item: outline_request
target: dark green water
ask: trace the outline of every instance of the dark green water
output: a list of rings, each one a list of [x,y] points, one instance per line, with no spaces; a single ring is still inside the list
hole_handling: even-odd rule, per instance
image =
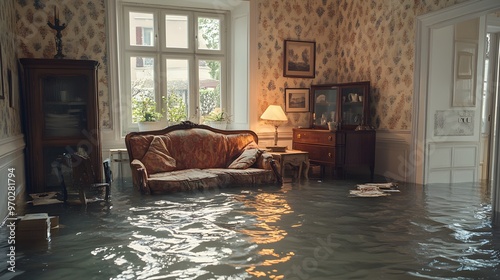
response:
[[[52,215],[59,215],[63,227],[53,234],[49,244],[16,247],[16,273],[8,272],[6,263],[8,229],[4,226],[0,230],[0,244],[2,267],[0,279],[337,279],[500,279],[500,232],[491,228],[491,211],[490,194],[485,187],[470,184],[417,186],[400,185],[401,192],[387,197],[371,198],[348,198],[349,190],[355,188],[356,181],[323,181],[311,180],[300,183],[287,183],[283,188],[267,187],[256,189],[233,188],[213,191],[157,196],[143,196],[133,190],[129,182],[114,182],[112,189],[112,201],[110,205],[92,205],[87,208],[58,206],[42,207],[26,207],[26,211],[47,212]]]

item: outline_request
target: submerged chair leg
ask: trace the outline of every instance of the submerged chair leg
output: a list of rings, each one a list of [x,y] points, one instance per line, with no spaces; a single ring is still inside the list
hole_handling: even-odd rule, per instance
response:
[[[109,201],[110,190],[110,186],[109,183],[106,187],[105,197],[105,201]]]

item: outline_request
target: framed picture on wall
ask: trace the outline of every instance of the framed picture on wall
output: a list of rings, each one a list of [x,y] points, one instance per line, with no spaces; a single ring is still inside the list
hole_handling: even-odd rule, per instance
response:
[[[314,78],[315,76],[315,42],[304,41],[284,40],[284,77],[291,77]]]
[[[455,43],[454,72],[452,102],[452,107],[474,107],[476,104],[476,93],[475,89],[476,85],[476,76],[477,50],[477,46],[475,43],[456,41]]]
[[[285,88],[285,112],[309,112],[309,96],[310,92],[309,88]]]

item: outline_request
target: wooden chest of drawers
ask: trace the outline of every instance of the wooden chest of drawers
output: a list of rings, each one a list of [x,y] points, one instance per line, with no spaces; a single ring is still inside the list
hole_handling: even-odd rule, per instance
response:
[[[345,134],[341,131],[331,132],[327,130],[311,129],[293,129],[293,142],[292,146],[294,150],[298,150],[307,151],[309,154],[309,160],[314,163],[318,163],[338,167],[342,166],[344,157]]]
[[[350,130],[331,131],[318,129],[293,129],[293,135],[292,146],[294,150],[300,150],[309,152],[309,159],[311,163],[336,168],[343,172],[344,167],[356,167],[365,166],[369,167],[371,177],[373,177],[374,168],[375,140],[375,130],[358,131]]]

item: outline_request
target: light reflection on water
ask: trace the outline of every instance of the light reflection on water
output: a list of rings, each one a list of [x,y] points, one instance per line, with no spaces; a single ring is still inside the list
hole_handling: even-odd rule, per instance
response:
[[[484,186],[459,185],[401,186],[401,193],[381,198],[351,198],[346,196],[357,182],[346,181],[307,182],[288,184],[282,188],[268,187],[257,189],[229,189],[161,196],[142,196],[126,185],[113,185],[112,206],[92,205],[86,210],[56,206],[28,209],[60,216],[60,222],[65,226],[54,234],[50,244],[31,248],[19,248],[16,252],[16,273],[0,272],[0,279],[275,279],[500,279],[500,233],[491,228],[490,192]],[[0,230],[0,240],[6,240],[8,232],[3,226]],[[1,242],[2,252],[7,251],[7,242]],[[1,253],[0,259],[3,264],[6,253]]]

